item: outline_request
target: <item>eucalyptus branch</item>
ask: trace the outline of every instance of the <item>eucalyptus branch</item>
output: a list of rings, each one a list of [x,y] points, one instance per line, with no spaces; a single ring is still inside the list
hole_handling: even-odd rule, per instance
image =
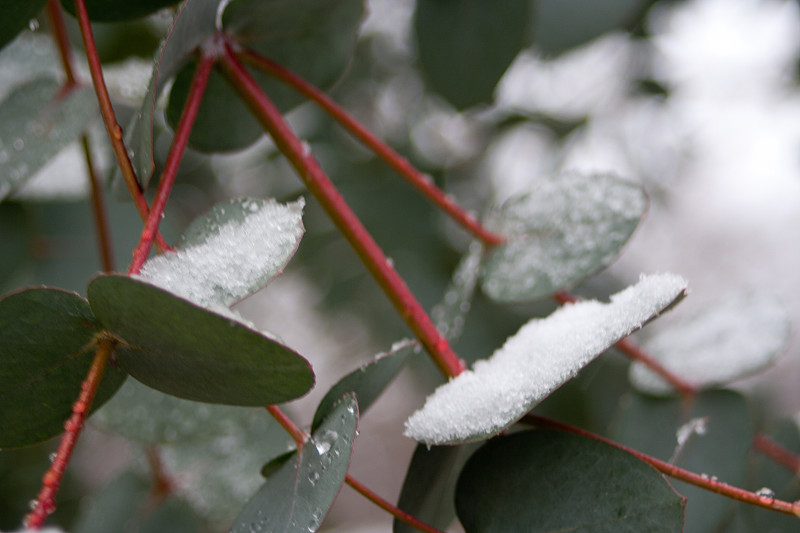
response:
[[[159,181],[158,189],[138,244],[133,253],[133,260],[129,268],[129,274],[137,274],[147,258],[154,239],[158,232],[158,228],[164,213],[169,195],[173,187],[181,159],[185,150],[195,120],[216,58],[212,53],[202,50],[200,56],[200,60],[194,73],[187,99],[184,106],[166,162]]]
[[[800,457],[790,451],[768,437],[759,433],[754,437],[753,442],[754,448],[777,463],[783,466],[797,476],[800,476]]]
[[[65,471],[102,378],[106,367],[115,345],[115,341],[109,337],[102,337],[98,339],[95,356],[86,378],[82,383],[80,395],[72,407],[72,415],[66,422],[64,426],[65,432],[62,436],[58,449],[50,467],[43,477],[42,486],[37,498],[32,512],[26,517],[25,522],[26,527],[32,529],[41,529],[48,515],[54,512],[56,508],[55,498],[61,483]]]
[[[313,157],[286,123],[280,112],[239,61],[228,44],[221,64],[227,78],[262,125],[270,134],[277,146],[293,166],[308,189],[316,198],[392,302],[399,314],[421,342],[444,375],[450,377],[456,376],[464,370],[464,365],[452,350],[446,338],[439,332],[422,306],[410,291],[402,278],[394,269],[391,263]]]
[[[650,465],[661,473],[704,489],[741,502],[786,514],[800,517],[800,503],[793,503],[748,491],[744,489],[727,484],[706,475],[691,472],[628,447],[593,433],[558,421],[535,415],[528,414],[521,420],[525,423],[539,427],[546,427],[571,433],[599,441],[628,453]]]
[[[270,59],[250,50],[243,50],[237,55],[244,63],[253,66],[283,82],[316,103],[352,135],[365,145],[433,203],[485,244],[489,246],[500,244],[506,241],[504,237],[491,232],[477,221],[475,217],[458,205],[452,197],[444,193],[430,178],[419,171],[406,159],[375,135],[326,94],[292,72]]]

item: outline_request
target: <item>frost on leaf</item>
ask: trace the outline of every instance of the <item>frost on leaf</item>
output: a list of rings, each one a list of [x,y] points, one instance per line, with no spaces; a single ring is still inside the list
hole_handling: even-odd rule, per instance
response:
[[[147,261],[140,272],[140,278],[201,306],[225,313],[226,308],[261,288],[281,272],[296,250],[304,231],[302,220],[303,198],[293,203],[281,204],[273,200],[247,199],[232,200],[215,206],[209,213],[192,223],[183,236],[175,253],[164,253]]]
[[[681,297],[687,289],[687,281],[675,274],[656,274],[642,277],[638,283],[612,296],[610,303],[587,301],[566,305],[545,319],[533,319],[524,326],[487,360],[477,362],[472,371],[468,370],[437,389],[426,401],[425,406],[407,419],[405,435],[428,444],[444,444],[478,440],[496,434],[517,420],[559,386],[570,379],[598,355],[654,317]]]
[[[705,388],[730,382],[742,377],[756,373],[770,364],[786,345],[789,335],[789,319],[786,309],[771,297],[752,293],[736,292],[693,314],[673,321],[664,327],[644,344],[644,348],[669,371],[683,378],[698,388]],[[674,390],[667,382],[637,362],[630,368],[630,379],[635,387],[644,392],[660,395],[671,394]]]
[[[576,173],[568,173],[536,181],[527,193],[513,197],[489,217],[486,227],[508,238],[508,242],[496,248],[486,262],[482,284],[483,290],[493,299],[503,301],[522,301],[548,295],[579,281],[609,264],[634,231],[647,207],[647,198],[640,185],[609,175],[584,175]]]

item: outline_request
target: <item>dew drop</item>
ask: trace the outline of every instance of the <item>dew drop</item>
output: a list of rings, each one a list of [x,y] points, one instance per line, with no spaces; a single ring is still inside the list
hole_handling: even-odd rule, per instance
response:
[[[775,494],[773,490],[767,487],[763,487],[757,491],[756,494],[763,503],[772,503],[775,499]]]
[[[55,452],[53,452],[49,454],[49,460],[51,463],[54,462],[57,456],[57,453]]]
[[[13,142],[13,146],[14,150],[19,151],[21,151],[24,147],[25,143],[23,139],[21,138],[16,138]]]
[[[311,148],[309,144],[309,143],[304,140],[301,142],[302,156],[305,157],[309,156],[311,153]]]
[[[35,510],[38,505],[38,500],[36,499],[34,499],[29,501],[29,509],[31,510]]]
[[[319,479],[320,475],[317,471],[313,471],[309,473],[308,478],[309,482],[313,487]]]
[[[38,19],[34,18],[28,22],[28,27],[30,31],[35,31],[39,29],[40,25]]]

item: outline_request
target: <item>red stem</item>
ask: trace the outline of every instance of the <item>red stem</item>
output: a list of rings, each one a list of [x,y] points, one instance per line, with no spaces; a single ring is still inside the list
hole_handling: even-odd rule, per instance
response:
[[[624,338],[615,345],[617,349],[630,358],[642,363],[665,380],[683,396],[689,398],[695,395],[697,391],[694,386],[677,376],[648,354],[632,341],[628,338]],[[574,303],[580,299],[565,291],[560,291],[554,294],[554,298],[561,304]]]
[[[75,0],[75,8],[92,80],[97,96],[100,109],[109,137],[113,150],[127,186],[138,212],[143,221],[147,219],[149,208],[140,188],[139,183],[124,144],[122,129],[118,123],[113,109],[104,79],[95,41],[93,35],[88,14],[84,0]],[[168,250],[169,246],[160,234],[157,237],[157,244],[161,250]]]
[[[43,477],[42,485],[33,510],[25,519],[25,524],[27,528],[36,530],[42,527],[48,515],[55,511],[56,507],[55,497],[77,440],[82,430],[85,419],[92,403],[115,344],[111,338],[101,338],[98,342],[95,356],[86,378],[81,385],[81,391],[77,400],[73,405],[71,417],[64,423],[65,432],[62,437],[55,457],[49,469]]]
[[[364,485],[348,474],[345,479],[346,483],[370,501],[391,514],[403,522],[417,529],[426,533],[443,533],[442,531],[418,520],[418,519],[393,505],[379,496]]]
[[[342,126],[388,164],[405,179],[438,207],[449,215],[466,229],[488,246],[504,243],[505,238],[489,231],[476,220],[474,216],[467,212],[433,183],[430,177],[421,173],[403,157],[381,140],[323,92],[295,74],[270,59],[250,50],[243,50],[238,55],[244,62],[257,68],[283,82],[316,103]]]
[[[114,269],[111,243],[107,213],[104,200],[102,187],[96,174],[87,134],[82,134],[81,142],[92,194],[92,205],[103,270],[108,272]],[[62,12],[57,0],[49,0],[47,6],[47,12],[52,32],[56,42],[66,79],[63,90],[69,90],[78,85],[74,72],[72,48],[68,36]]]
[[[153,202],[152,208],[147,218],[139,243],[133,253],[133,259],[129,269],[129,274],[137,274],[146,260],[155,237],[177,174],[180,162],[184,152],[206,88],[210,74],[216,60],[215,55],[202,49],[199,63],[194,73],[190,88],[160,180],[157,192]]]
[[[753,440],[753,446],[760,452],[779,464],[783,466],[798,476],[800,476],[800,458],[796,455],[781,445],[766,436],[762,434],[757,434]]]
[[[280,112],[260,88],[227,45],[222,65],[227,78],[262,125],[271,135],[276,145],[292,164],[310,192],[314,195],[389,298],[403,319],[424,346],[442,372],[449,377],[456,376],[464,370],[464,365],[453,351],[445,337],[441,335],[423,308],[391,265],[382,251],[313,157],[285,122]]]
[[[706,475],[697,474],[645,454],[600,436],[576,427],[543,417],[529,414],[522,418],[524,422],[540,427],[547,427],[594,439],[631,454],[640,460],[650,465],[660,472],[674,478],[735,500],[786,514],[800,516],[800,508],[796,508],[793,503],[776,499],[772,497],[761,496],[757,494],[719,481]]]
[[[420,521],[411,515],[394,506],[379,496],[353,477],[346,473],[345,482],[370,501],[405,523],[414,527],[421,531],[428,533],[442,533],[441,531]],[[277,406],[273,405],[265,407],[269,412],[296,442],[298,449],[304,445],[310,437],[300,428]]]

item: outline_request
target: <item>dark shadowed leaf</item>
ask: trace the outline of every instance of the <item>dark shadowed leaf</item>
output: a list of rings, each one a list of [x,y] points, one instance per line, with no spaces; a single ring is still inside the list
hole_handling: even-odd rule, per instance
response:
[[[456,2],[445,0],[419,0],[417,4],[414,23],[421,69],[432,89],[439,93],[457,108],[462,109],[481,103],[491,103],[495,86],[507,68],[525,44],[525,35],[530,16],[529,11],[531,2],[527,0],[508,0],[501,2],[487,2],[483,0],[464,0]]]
[[[16,88],[0,105],[0,201],[23,182],[43,167],[57,154],[81,134],[90,120],[96,115],[97,107],[93,91],[88,88],[76,88],[64,95],[59,95],[60,85],[54,78],[38,78]]]
[[[363,414],[380,395],[402,369],[413,348],[419,344],[414,341],[407,340],[398,343],[387,353],[380,354],[373,360],[363,365],[340,380],[328,391],[320,402],[315,413],[312,424],[312,431],[318,428],[346,393],[354,393],[358,401],[360,413]]]
[[[42,441],[61,433],[64,423],[71,413],[72,404],[78,399],[82,383],[88,372],[94,356],[94,338],[101,330],[86,301],[73,293],[51,288],[35,288],[9,294],[0,299],[0,428],[0,447],[19,447]],[[109,365],[92,405],[92,410],[96,409],[113,395],[125,379],[125,374]]]
[[[501,301],[524,301],[546,296],[577,282],[607,266],[615,257],[636,228],[647,207],[647,198],[640,185],[609,175],[584,175],[576,173],[567,173],[535,181],[529,192],[513,197],[488,216],[487,227],[508,238],[508,242],[495,248],[486,261],[482,283],[483,290],[493,299]]]
[[[0,12],[2,15],[0,18],[0,49],[13,40],[22,29],[27,27],[30,20],[36,16],[46,3],[46,0],[0,0]]]
[[[675,464],[694,472],[705,473],[731,485],[741,486],[745,480],[747,457],[753,435],[749,412],[744,397],[731,391],[710,391],[697,396],[690,412],[686,412],[681,401],[677,399],[658,399],[635,395],[628,396],[622,402],[612,433],[612,438],[621,443],[665,461],[675,458]],[[678,481],[670,481],[678,492],[687,497],[685,533],[703,533],[712,531],[727,519],[733,508],[732,500]],[[705,433],[691,434],[679,451],[677,434],[680,427],[686,429],[692,420],[705,418]]]
[[[464,464],[473,452],[478,448],[479,444],[469,444],[457,446],[428,446],[419,444],[416,448],[409,465],[398,502],[399,508],[428,524],[443,530],[452,522],[455,515],[454,498],[457,478]],[[393,528],[393,533],[414,533],[416,529],[395,518]]]
[[[203,531],[200,519],[187,503],[174,496],[169,496],[156,507],[151,500],[150,505],[147,500],[151,498],[152,482],[141,475],[128,471],[113,480],[84,505],[73,531],[77,533],[102,533],[130,531],[137,531],[143,533],[198,533]]]
[[[358,407],[354,395],[346,395],[315,432],[303,448],[274,473],[246,505],[235,521],[230,533],[249,533],[255,531],[278,533],[312,533],[318,529],[343,484],[349,464],[358,421]]]
[[[157,99],[162,88],[177,72],[181,66],[192,58],[194,50],[217,30],[215,25],[218,5],[221,0],[185,0],[177,9],[173,23],[156,55],[156,59],[147,92],[140,108],[125,129],[125,139],[137,177],[142,186],[146,188],[154,169],[153,148],[153,125]],[[117,169],[114,175],[114,181],[123,179]]]
[[[30,260],[28,252],[34,233],[31,217],[22,204],[14,202],[2,202],[0,206],[0,241],[2,245],[3,252],[0,256],[0,289],[2,289],[9,278]]]
[[[654,0],[604,0],[600,2],[593,0],[538,0],[534,2],[533,42],[537,49],[549,54],[558,54],[583,44],[607,32],[634,25]]]
[[[681,533],[683,518],[683,500],[657,471],[628,453],[593,439],[556,431],[533,430],[491,440],[471,456],[459,478],[456,491],[456,510],[467,533],[499,532],[550,533],[573,531],[584,533]]]
[[[241,46],[268,57],[316,86],[324,89],[330,87],[343,73],[353,55],[358,31],[364,10],[363,0],[233,0],[225,9],[222,19],[224,29]],[[193,147],[205,151],[226,151],[243,148],[254,142],[264,131],[241,103],[237,94],[217,74],[213,74],[190,138]],[[287,87],[264,74],[251,72],[259,85],[280,109],[286,110],[302,102],[302,98]],[[171,89],[167,113],[171,125],[176,125],[187,96],[191,78],[191,65],[186,65],[177,78],[178,82]]]
[[[238,321],[209,311],[143,281],[120,275],[102,275],[93,279],[88,288],[88,296],[92,309],[104,327],[122,340],[117,352],[117,360],[121,368],[146,385],[184,399],[232,405],[259,406],[288,401],[304,394],[312,387],[314,378],[308,362],[287,347]]]
[[[89,17],[92,21],[101,22],[121,21],[138,18],[151,14],[165,7],[177,4],[180,0],[129,0],[125,1],[115,0],[86,0],[85,3]],[[60,0],[66,11],[74,15],[76,14],[74,0]]]

